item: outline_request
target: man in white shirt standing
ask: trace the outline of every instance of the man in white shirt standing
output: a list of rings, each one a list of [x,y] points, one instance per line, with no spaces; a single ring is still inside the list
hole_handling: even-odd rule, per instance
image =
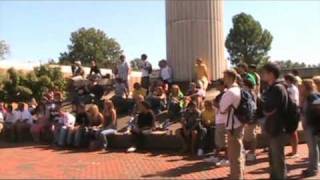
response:
[[[16,114],[17,121],[16,119],[15,125],[17,133],[17,140],[22,140],[23,136],[28,132],[29,132],[31,126],[33,122],[32,121],[32,116],[30,112],[28,110],[26,104],[22,103],[19,103],[18,106],[18,110],[15,112]]]
[[[159,63],[160,71],[159,76],[160,74],[160,78],[164,85],[164,88],[166,92],[168,91],[170,86],[172,82],[172,70],[170,66],[168,64],[166,60],[161,60]]]
[[[128,84],[129,70],[130,70],[127,62],[126,61],[126,57],[123,55],[121,55],[120,58],[120,63],[117,67],[117,77],[120,78],[125,85],[128,90],[129,90],[129,82]]]
[[[244,130],[244,126],[237,118],[234,114],[234,109],[238,107],[240,103],[241,97],[240,87],[236,82],[237,73],[233,70],[225,70],[223,79],[227,89],[223,95],[220,102],[220,110],[222,114],[227,114],[226,128],[228,136],[228,156],[230,164],[230,179],[244,179],[245,158],[244,151],[243,142]]]
[[[142,54],[141,57],[142,62],[142,66],[140,67],[142,74],[141,84],[143,88],[148,89],[149,89],[150,83],[150,75],[152,72],[152,66],[147,60],[147,56],[146,54]]]

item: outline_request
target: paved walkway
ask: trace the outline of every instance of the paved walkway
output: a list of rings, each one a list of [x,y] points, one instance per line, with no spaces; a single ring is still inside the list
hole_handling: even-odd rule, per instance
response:
[[[122,150],[106,152],[102,151],[92,152],[53,149],[45,145],[20,144],[19,146],[15,144],[8,144],[0,142],[0,178],[4,179],[15,178],[48,178],[52,179],[69,178],[81,179],[90,178],[131,179],[144,178],[157,179],[161,178],[174,179],[207,179],[226,178],[229,172],[228,168],[217,168],[196,158],[184,157],[178,154],[165,152],[144,152],[128,154]],[[246,179],[261,179],[268,178],[268,170],[267,155],[259,150],[257,162],[251,165],[247,165],[246,170]],[[307,155],[307,150],[306,145],[299,145],[300,158],[287,160],[289,172],[288,175],[292,178],[300,178],[299,174],[306,167],[306,163],[305,159]],[[318,175],[317,179],[320,179]]]

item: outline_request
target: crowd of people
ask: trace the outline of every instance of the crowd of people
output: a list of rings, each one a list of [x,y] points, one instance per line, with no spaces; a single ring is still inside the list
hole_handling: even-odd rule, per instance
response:
[[[151,76],[153,69],[147,55],[143,53],[139,67],[142,73],[141,82],[136,82],[131,90],[129,83],[130,69],[124,55],[120,56],[118,65],[113,71],[115,77],[114,86],[114,96],[109,99],[104,99],[101,104],[93,102],[87,103],[82,99],[78,97],[73,102],[72,111],[67,111],[63,106],[63,97],[61,92],[53,90],[44,93],[43,99],[39,102],[19,103],[16,108],[14,104],[0,103],[0,129],[10,141],[23,141],[27,133],[31,134],[34,141],[39,142],[45,139],[52,139],[53,146],[66,147],[87,147],[94,149],[101,146],[107,150],[109,143],[109,137],[117,133],[117,122],[119,114],[128,114],[130,118],[126,133],[131,135],[131,145],[126,151],[132,152],[144,147],[146,136],[155,129],[166,130],[174,123],[180,123],[181,127],[176,133],[181,139],[182,145],[181,152],[194,154],[198,156],[213,152],[213,156],[204,160],[213,163],[217,166],[230,166],[230,179],[244,179],[245,161],[256,161],[257,135],[257,130],[262,128],[262,133],[268,140],[268,145],[265,149],[269,156],[270,172],[270,179],[286,179],[286,167],[285,158],[299,158],[298,145],[297,122],[293,115],[297,114],[302,123],[309,151],[309,164],[307,169],[302,172],[305,177],[317,175],[319,169],[320,135],[320,76],[302,80],[296,70],[281,77],[280,69],[275,63],[264,64],[259,74],[256,65],[238,64],[235,68],[224,71],[222,79],[214,80],[209,79],[207,67],[203,59],[197,57],[194,69],[196,76],[195,81],[190,83],[187,91],[183,92],[181,87],[173,82],[173,72],[166,60],[160,60],[159,65],[159,78],[152,80]],[[102,75],[95,61],[93,61],[88,79],[92,81],[90,88],[77,88],[79,92],[89,91],[99,95],[98,101],[105,91],[97,85],[97,79],[111,76]],[[76,61],[72,67],[72,72],[74,77],[86,75],[80,61]],[[213,100],[206,98],[206,91],[213,86],[219,93]],[[287,136],[289,136],[292,152],[286,155],[284,151]],[[159,120],[159,116],[166,114],[165,120]],[[244,149],[244,142],[248,143],[248,149]]]

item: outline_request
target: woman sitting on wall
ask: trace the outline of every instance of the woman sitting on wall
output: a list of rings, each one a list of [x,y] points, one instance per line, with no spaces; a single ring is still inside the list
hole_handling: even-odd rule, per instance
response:
[[[100,133],[104,123],[104,119],[102,113],[100,113],[100,112],[97,105],[91,105],[88,110],[89,124],[88,136],[89,140],[89,149],[91,149],[91,150],[95,149],[100,145],[98,145],[100,138]]]
[[[147,97],[147,101],[150,103],[151,107],[151,108],[156,115],[160,114],[160,113],[166,109],[166,95],[162,87],[160,86],[159,85],[149,97]]]
[[[107,137],[116,133],[117,131],[117,116],[116,111],[112,102],[113,101],[107,100],[104,103],[104,109],[103,114],[104,120],[104,124],[102,128],[101,134],[103,141],[103,146],[106,150],[108,146],[108,141]]]
[[[40,102],[34,111],[33,120],[34,122],[31,127],[30,131],[33,138],[34,142],[39,143],[41,139],[41,135],[43,135],[46,133],[48,133],[48,131],[50,128],[49,118],[47,114],[46,113],[46,109],[45,104],[41,103]]]

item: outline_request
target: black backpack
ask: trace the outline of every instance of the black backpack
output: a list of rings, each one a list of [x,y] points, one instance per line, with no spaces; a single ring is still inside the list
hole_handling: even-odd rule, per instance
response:
[[[252,93],[251,92],[247,90],[242,89],[240,90],[241,96],[241,98],[239,106],[236,108],[234,108],[234,114],[242,124],[246,124],[251,123],[255,121],[255,116],[257,108],[256,102],[254,97]]]
[[[300,118],[300,111],[299,107],[292,99],[289,95],[288,91],[286,91],[287,101],[286,105],[283,110],[284,126],[285,131],[287,134],[291,134],[297,130],[299,124]]]
[[[148,69],[148,73],[151,74],[152,74],[153,69],[151,64],[149,64]]]

